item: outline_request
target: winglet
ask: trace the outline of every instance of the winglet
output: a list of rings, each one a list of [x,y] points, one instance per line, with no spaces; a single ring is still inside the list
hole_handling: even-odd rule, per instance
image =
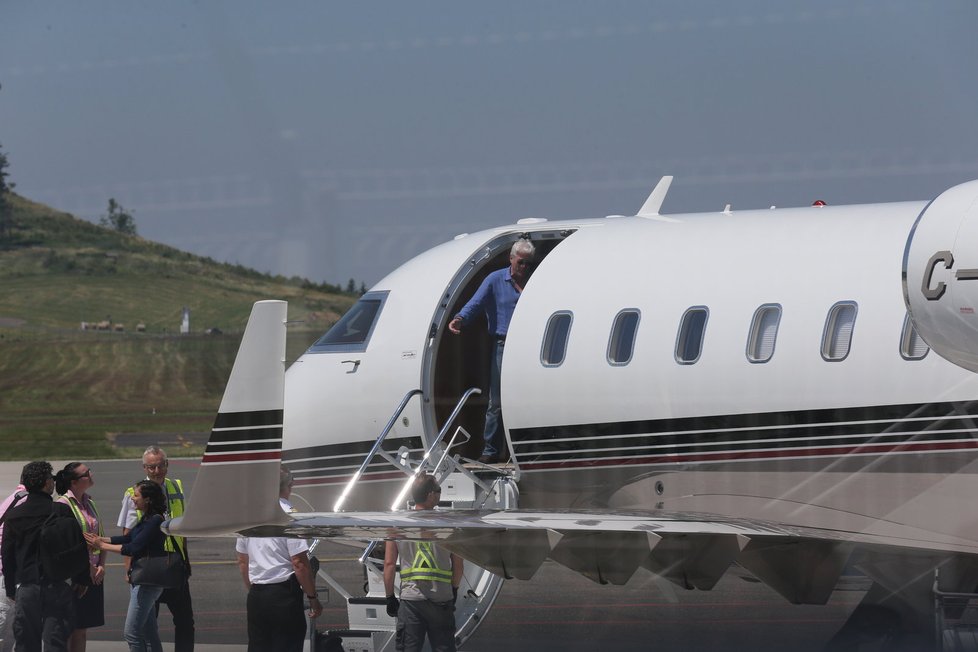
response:
[[[640,217],[653,217],[659,215],[659,211],[673,180],[673,176],[663,176],[653,190],[641,208],[636,215]]]
[[[196,479],[183,516],[168,523],[168,529],[173,533],[185,536],[199,536],[229,534],[255,525],[290,522],[278,503],[279,472],[281,461],[284,404],[284,373],[287,303],[283,301],[259,301],[254,304]]]

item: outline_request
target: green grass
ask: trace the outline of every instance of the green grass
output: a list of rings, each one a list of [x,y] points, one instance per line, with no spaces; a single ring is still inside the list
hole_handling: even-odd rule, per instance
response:
[[[73,458],[96,459],[139,455],[141,450],[117,448],[114,438],[120,433],[165,433],[170,440],[185,433],[209,433],[240,342],[240,335],[143,336],[111,333],[72,333],[54,337],[20,337],[9,329],[0,334],[0,459]],[[320,333],[316,331],[289,332],[286,360],[295,360]],[[179,454],[199,455],[203,450],[188,443]]]
[[[222,264],[138,238],[119,234],[12,195],[13,217],[10,237],[0,244],[0,459],[65,458],[91,459],[138,455],[141,451],[116,447],[117,433],[167,433],[170,437],[210,431],[253,302],[263,299],[289,300],[290,327],[287,359],[293,360],[352,304],[356,297],[304,279],[274,277],[235,265]],[[80,331],[80,323],[110,320],[125,330],[106,332]],[[191,335],[178,336],[183,306],[191,309]],[[207,328],[219,327],[225,334],[217,336],[201,334]],[[180,455],[200,454],[200,447],[189,446]],[[134,332],[137,323],[145,324],[145,332]]]

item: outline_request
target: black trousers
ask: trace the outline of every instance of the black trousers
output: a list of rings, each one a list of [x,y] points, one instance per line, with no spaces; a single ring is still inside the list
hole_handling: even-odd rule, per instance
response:
[[[174,627],[174,646],[175,652],[193,652],[195,640],[195,626],[192,602],[190,591],[189,582],[185,582],[181,587],[170,589],[165,589],[157,602],[157,615],[159,611],[159,605],[163,603],[167,604],[172,616]]]
[[[15,598],[13,629],[16,652],[41,652],[43,643],[44,649],[53,652],[64,652],[67,648],[67,640],[73,628],[73,589],[67,584],[63,582],[46,585],[30,584],[22,584],[18,587]]]
[[[303,604],[303,594],[301,588],[293,573],[288,580],[274,584],[252,584],[247,597],[248,652],[265,652],[272,650],[279,652],[301,652],[306,635],[307,627]]]

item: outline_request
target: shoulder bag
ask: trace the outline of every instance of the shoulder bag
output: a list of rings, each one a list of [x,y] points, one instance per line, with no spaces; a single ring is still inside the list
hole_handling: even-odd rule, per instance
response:
[[[130,584],[137,585],[159,586],[165,588],[176,588],[183,585],[187,580],[188,574],[186,564],[175,542],[174,543],[175,551],[157,555],[137,557],[132,560],[129,573]]]

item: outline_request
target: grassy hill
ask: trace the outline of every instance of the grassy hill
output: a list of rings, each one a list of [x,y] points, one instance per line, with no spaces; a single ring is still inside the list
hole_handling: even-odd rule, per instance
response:
[[[209,431],[252,304],[261,299],[289,300],[289,320],[299,322],[289,329],[288,357],[294,359],[353,303],[355,296],[297,278],[272,277],[237,265],[219,263],[136,237],[123,235],[11,194],[12,220],[8,236],[0,246],[0,460],[50,457],[89,459],[138,454],[144,445],[119,445],[122,433],[161,433],[160,442],[165,448],[175,439],[186,454],[200,453],[189,434]],[[191,335],[178,335],[184,305],[191,310]],[[110,331],[80,330],[82,322],[112,322]],[[205,335],[208,328],[220,328],[222,335]]]

